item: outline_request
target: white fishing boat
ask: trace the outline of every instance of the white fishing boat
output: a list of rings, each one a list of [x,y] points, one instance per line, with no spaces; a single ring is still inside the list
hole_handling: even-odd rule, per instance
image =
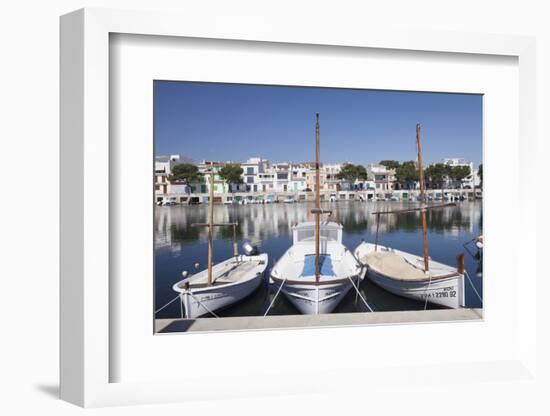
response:
[[[427,302],[451,308],[458,308],[464,306],[464,275],[455,268],[429,259],[429,268],[427,273],[424,269],[424,261],[423,257],[384,246],[363,242],[356,249],[354,253],[356,258],[367,267],[367,278],[384,289],[396,295],[420,301]]]
[[[265,252],[258,255],[239,255],[218,263],[212,267],[212,279],[209,285],[208,280],[208,269],[177,282],[172,289],[179,293],[185,312],[185,317],[190,319],[212,314],[212,313],[241,301],[255,291],[261,285],[268,262],[268,256]]]
[[[363,267],[342,243],[342,226],[335,222],[321,222],[320,218],[321,214],[330,214],[331,211],[323,211],[320,207],[319,139],[319,121],[317,113],[316,132],[316,208],[311,212],[315,214],[315,222],[304,222],[293,226],[293,244],[278,261],[271,272],[270,281],[277,289],[277,294],[281,291],[296,308],[303,314],[324,314],[332,312],[339,303],[353,286],[357,289],[358,282],[362,275]]]
[[[293,226],[293,244],[278,261],[272,270],[270,280],[273,285],[283,293],[292,304],[303,314],[324,314],[332,312],[338,304],[353,286],[357,284],[362,275],[363,267],[342,243],[342,226],[335,222],[324,222],[320,225],[319,248],[319,255],[316,254],[316,239],[315,222],[304,222]],[[317,258],[319,263],[319,268],[317,273]]]
[[[376,218],[376,235],[374,244],[365,242],[361,243],[354,252],[355,256],[367,269],[367,278],[386,290],[397,295],[417,300],[444,306],[451,308],[465,307],[464,281],[464,253],[457,256],[457,268],[433,261],[428,255],[427,225],[426,210],[457,205],[453,203],[427,206],[422,159],[422,149],[420,141],[420,124],[416,125],[416,135],[419,173],[421,206],[416,208],[375,212]],[[423,257],[386,247],[378,244],[378,234],[381,215],[396,215],[420,210],[422,221],[423,247]]]
[[[210,186],[208,222],[191,224],[196,227],[208,227],[208,258],[207,269],[189,277],[186,271],[182,272],[184,279],[173,285],[173,290],[179,293],[180,299],[185,311],[185,317],[191,319],[206,315],[216,316],[215,311],[231,305],[245,298],[258,288],[262,281],[268,262],[268,254],[257,254],[257,249],[249,244],[245,245],[245,255],[239,255],[236,239],[236,222],[230,223],[213,223],[213,207],[214,171],[213,166],[210,170],[211,182]],[[217,226],[233,226],[233,257],[214,265],[213,260],[213,229]]]

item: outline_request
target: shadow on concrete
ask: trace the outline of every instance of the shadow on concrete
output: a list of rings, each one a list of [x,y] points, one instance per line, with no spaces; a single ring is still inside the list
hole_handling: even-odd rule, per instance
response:
[[[184,332],[188,331],[195,321],[190,319],[185,319],[187,320],[177,320],[169,324],[160,331],[158,332],[163,333]]]

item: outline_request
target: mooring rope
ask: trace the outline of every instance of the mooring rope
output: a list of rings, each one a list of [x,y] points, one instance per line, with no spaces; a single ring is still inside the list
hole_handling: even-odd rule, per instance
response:
[[[473,282],[470,277],[467,271],[465,269],[464,271],[464,275],[466,275],[471,286],[474,292],[478,298],[481,303],[483,303],[482,297],[479,294],[473,283]]]
[[[211,314],[215,317],[218,318],[220,317],[212,311],[203,303],[198,299],[190,292],[189,291],[185,293],[188,293],[194,299]]]
[[[172,303],[181,296],[179,295],[176,296],[176,297],[171,300],[163,306],[155,311],[154,314],[156,314],[165,308]]]
[[[357,293],[365,305],[369,310],[370,312],[374,312],[374,311],[361,294],[358,288],[353,281],[353,280],[349,275],[348,278],[352,284]]]
[[[425,298],[424,311],[427,310],[428,298],[428,292],[430,288],[432,279],[432,276],[430,272],[430,274],[429,283],[426,289],[425,294]]]
[[[267,315],[274,304],[276,299],[281,291],[282,288],[286,281],[286,276],[283,281],[279,287],[274,297],[266,311],[263,316],[267,316]]]

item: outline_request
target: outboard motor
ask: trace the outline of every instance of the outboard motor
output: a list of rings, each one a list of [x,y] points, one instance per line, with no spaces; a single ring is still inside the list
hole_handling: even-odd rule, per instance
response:
[[[258,254],[259,252],[258,247],[253,245],[249,242],[245,242],[242,247],[246,256],[253,256]]]

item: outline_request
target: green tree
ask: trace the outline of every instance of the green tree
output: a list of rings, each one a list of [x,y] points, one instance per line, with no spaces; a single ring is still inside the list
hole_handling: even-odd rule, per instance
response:
[[[398,161],[394,160],[383,160],[379,162],[379,164],[384,166],[389,169],[397,169],[400,165],[400,163]]]
[[[242,175],[244,170],[237,164],[233,164],[229,163],[224,166],[220,169],[218,173],[220,178],[229,184],[233,193],[233,189],[232,185],[239,184],[243,182]]]
[[[341,170],[337,173],[336,178],[342,180],[346,182],[352,187],[356,180],[367,180],[367,172],[365,167],[361,165],[356,165],[349,163],[347,163],[342,166]]]
[[[484,186],[483,185],[483,164],[480,164],[478,168],[478,172],[477,173],[480,178],[480,187]]]
[[[413,183],[419,180],[419,172],[416,166],[416,162],[412,161],[407,161],[402,164],[396,168],[396,180],[398,184],[402,187],[407,187],[405,188],[410,189]]]
[[[467,166],[453,166],[455,167],[451,167],[450,173],[450,177],[453,181],[460,182],[471,174],[470,168]]]
[[[425,168],[424,172],[426,181],[430,188],[443,188],[445,179],[449,176],[450,170],[450,166],[446,165],[442,163],[436,163]]]
[[[187,163],[181,163],[183,164],[178,164],[172,167],[172,171],[168,178],[171,183],[176,182],[185,183],[183,184],[189,185],[193,183],[202,183],[204,180],[203,174],[199,172],[198,167],[195,165]]]
[[[366,181],[368,178],[368,174],[366,168],[362,165],[354,165],[356,166],[357,174],[357,179],[362,181]]]

